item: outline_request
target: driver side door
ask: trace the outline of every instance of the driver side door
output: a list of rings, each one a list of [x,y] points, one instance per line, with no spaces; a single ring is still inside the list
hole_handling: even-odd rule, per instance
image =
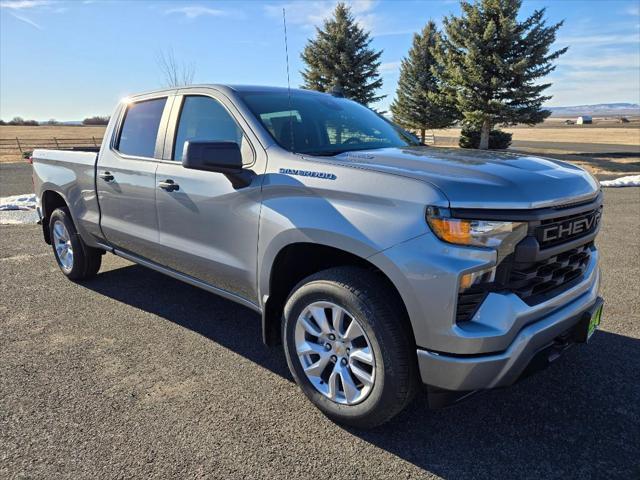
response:
[[[218,99],[206,94],[177,95],[167,137],[164,161],[159,163],[156,173],[156,182],[159,187],[156,193],[156,206],[158,218],[159,242],[164,252],[163,264],[170,268],[221,289],[257,303],[256,276],[258,225],[261,201],[261,177],[257,175],[249,186],[236,190],[223,173],[186,169],[181,163],[185,141],[231,141],[239,144],[246,169],[256,165],[256,157],[253,146],[239,124],[226,106]]]

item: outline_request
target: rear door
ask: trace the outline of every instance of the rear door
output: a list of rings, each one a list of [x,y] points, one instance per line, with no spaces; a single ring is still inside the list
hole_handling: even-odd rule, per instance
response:
[[[232,114],[233,104],[214,91],[206,89],[188,89],[186,94],[177,96],[167,134],[164,161],[159,164],[156,174],[157,183],[172,182],[180,189],[169,191],[158,188],[156,196],[160,242],[165,252],[163,263],[173,269],[257,303],[256,292],[256,264],[262,176],[258,175],[249,186],[237,190],[222,173],[186,169],[181,165],[184,143],[188,140],[213,141],[232,141],[240,144],[244,165],[258,174],[263,173],[266,165],[264,156],[257,155],[254,147],[257,143],[248,136],[249,130],[236,113]]]
[[[96,185],[101,213],[101,226],[103,234],[110,244],[117,248],[151,260],[157,260],[160,254],[158,243],[159,239],[155,200],[157,188],[155,176],[159,158],[162,156],[166,126],[170,112],[173,96],[165,93],[164,95],[147,96],[123,105],[120,111],[120,120],[114,131],[110,145],[101,152],[97,167]]]

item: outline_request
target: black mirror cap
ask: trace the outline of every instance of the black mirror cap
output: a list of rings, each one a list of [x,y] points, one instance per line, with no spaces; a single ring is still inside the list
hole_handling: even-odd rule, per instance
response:
[[[243,167],[242,158],[240,147],[236,142],[217,142],[195,141],[186,141],[184,147],[182,163],[185,168],[232,174],[241,172]]]

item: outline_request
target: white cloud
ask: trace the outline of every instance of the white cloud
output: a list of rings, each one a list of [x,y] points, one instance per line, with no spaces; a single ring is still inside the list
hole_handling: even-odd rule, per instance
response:
[[[293,1],[282,3],[265,5],[264,10],[268,16],[282,18],[282,9],[285,8],[286,12],[286,18],[288,23],[302,26],[308,28],[321,25],[323,20],[331,16],[339,0],[313,0],[309,1]],[[373,30],[379,22],[378,15],[373,12],[378,0],[353,0],[347,2],[351,8],[353,15],[360,26],[368,30]]]
[[[377,3],[377,0],[354,0],[349,3],[354,14],[357,15],[362,13],[366,13],[374,9]]]
[[[573,36],[559,37],[557,41],[558,45],[595,46],[616,45],[638,43],[637,31],[633,33],[625,34],[608,34],[594,35],[586,34],[582,36]]]
[[[11,15],[17,19],[21,21],[30,25],[39,30],[43,30],[43,29],[39,24],[32,20],[22,15],[12,12],[10,12]]]
[[[9,9],[14,10],[23,10],[43,6],[49,5],[53,3],[51,0],[4,0],[0,2],[0,7]]]
[[[603,68],[612,69],[610,68],[625,69],[635,69],[640,68],[640,52],[636,53],[609,53],[601,52],[597,55],[591,55],[582,57],[570,57],[568,52],[567,58],[560,59],[559,62],[562,67],[583,68],[581,69],[590,68],[599,69]]]
[[[373,12],[377,2],[374,0],[357,0],[350,2],[351,9],[359,25],[367,31],[372,31],[376,30],[380,21],[379,15]]]
[[[319,0],[320,1],[295,2],[265,5],[264,9],[267,14],[272,17],[278,17],[282,18],[282,10],[285,9],[286,13],[287,22],[291,24],[310,26],[319,25],[323,19],[331,15],[336,3],[335,1],[331,1]]]
[[[169,9],[165,11],[165,14],[180,14],[184,15],[187,19],[194,19],[203,16],[209,16],[220,17],[229,16],[230,12],[226,10],[217,9],[196,5],[192,5],[190,6],[178,7]]]
[[[628,8],[625,13],[629,15],[636,16],[640,16],[640,6],[636,5],[635,5]]]
[[[311,0],[301,1],[291,0],[293,1],[265,5],[264,9],[267,15],[274,18],[282,19],[282,9],[286,8],[286,18],[288,24],[298,25],[310,30],[317,26],[321,26],[324,20],[332,16],[335,6],[341,0]],[[349,0],[345,1],[350,7],[358,25],[371,33],[373,37],[412,35],[421,29],[421,27],[412,28],[399,28],[389,24],[388,19],[384,19],[375,10],[380,0]]]
[[[542,79],[542,83],[549,81],[554,82],[547,92],[555,97],[549,102],[551,106],[578,104],[607,103],[615,101],[626,101],[637,102],[640,95],[640,40],[637,22],[625,22],[609,23],[597,28],[592,25],[584,25],[582,34],[575,30],[565,35],[560,35],[556,46],[569,46],[568,52],[557,60],[557,70],[548,78]]]
[[[616,71],[602,70],[596,71],[589,69],[572,71],[566,74],[558,73],[551,78],[545,79],[554,83],[545,93],[553,95],[553,99],[549,102],[549,106],[575,105],[584,104],[607,103],[618,101],[636,103],[640,102],[640,74],[636,71],[628,72],[623,75]]]
[[[0,8],[8,10],[9,14],[18,20],[31,26],[39,30],[43,30],[43,27],[38,23],[25,15],[27,11],[35,13],[43,9],[55,13],[63,13],[68,9],[63,6],[58,6],[61,4],[56,0],[0,0]]]

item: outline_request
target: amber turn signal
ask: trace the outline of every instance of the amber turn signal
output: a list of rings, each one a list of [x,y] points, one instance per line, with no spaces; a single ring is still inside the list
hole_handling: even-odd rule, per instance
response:
[[[447,242],[457,244],[471,244],[471,233],[470,222],[458,219],[442,218],[432,218],[428,220],[431,228],[438,237]]]

